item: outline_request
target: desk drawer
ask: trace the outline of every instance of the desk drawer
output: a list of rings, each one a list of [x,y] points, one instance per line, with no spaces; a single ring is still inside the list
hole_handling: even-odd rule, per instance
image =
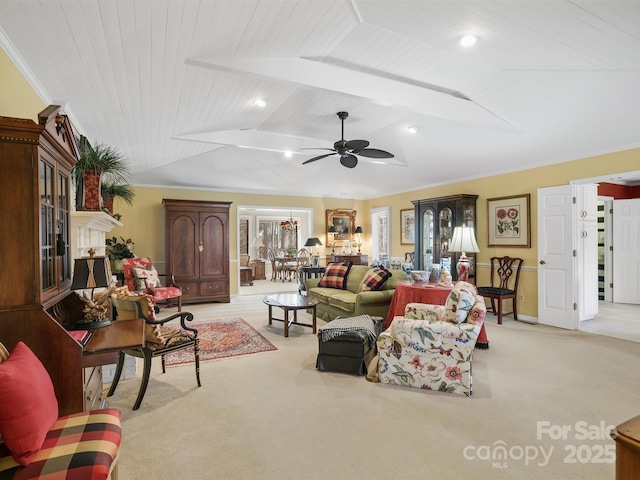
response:
[[[102,390],[103,386],[102,381],[102,367],[100,366],[90,368],[85,368],[84,371],[85,382],[84,391],[84,410],[87,411],[101,408],[102,404]]]

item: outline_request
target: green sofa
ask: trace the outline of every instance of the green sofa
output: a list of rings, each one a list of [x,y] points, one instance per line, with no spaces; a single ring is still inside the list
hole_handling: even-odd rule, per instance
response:
[[[332,288],[319,287],[320,278],[311,278],[306,281],[306,292],[309,297],[316,299],[320,302],[317,306],[317,317],[328,322],[339,316],[356,316],[364,314],[386,317],[395,289],[395,285],[399,281],[408,279],[407,274],[402,270],[391,269],[392,276],[386,282],[383,290],[359,292],[360,284],[371,267],[364,265],[352,265],[347,277],[347,290]]]

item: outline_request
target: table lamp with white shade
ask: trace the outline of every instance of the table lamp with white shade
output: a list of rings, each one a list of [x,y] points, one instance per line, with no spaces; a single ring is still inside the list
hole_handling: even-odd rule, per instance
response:
[[[255,252],[256,256],[255,258],[260,259],[262,258],[260,254],[261,250],[265,245],[264,244],[261,236],[258,236],[252,241],[250,247],[255,248]]]
[[[460,258],[456,266],[458,277],[458,281],[468,281],[470,270],[470,264],[466,255],[467,252],[472,253],[479,253],[479,248],[475,236],[474,230],[472,227],[462,226],[460,227],[455,227],[452,238],[449,245],[449,252],[461,252]]]

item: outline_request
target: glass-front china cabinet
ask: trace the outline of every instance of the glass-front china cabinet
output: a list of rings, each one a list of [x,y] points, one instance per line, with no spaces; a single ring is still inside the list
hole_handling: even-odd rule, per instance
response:
[[[460,253],[449,252],[449,246],[455,227],[465,225],[476,229],[476,205],[477,195],[462,194],[456,195],[411,201],[415,208],[415,251],[414,268],[420,270],[428,270],[435,264],[447,267],[451,273],[454,280],[456,279],[455,266],[459,258]],[[466,253],[472,266],[471,275],[475,274],[475,258],[474,254]]]

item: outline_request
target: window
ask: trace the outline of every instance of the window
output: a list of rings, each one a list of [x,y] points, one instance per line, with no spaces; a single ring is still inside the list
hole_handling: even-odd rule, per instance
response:
[[[380,259],[382,255],[388,255],[390,251],[390,233],[389,226],[390,210],[389,206],[371,209],[371,260],[375,261]]]

